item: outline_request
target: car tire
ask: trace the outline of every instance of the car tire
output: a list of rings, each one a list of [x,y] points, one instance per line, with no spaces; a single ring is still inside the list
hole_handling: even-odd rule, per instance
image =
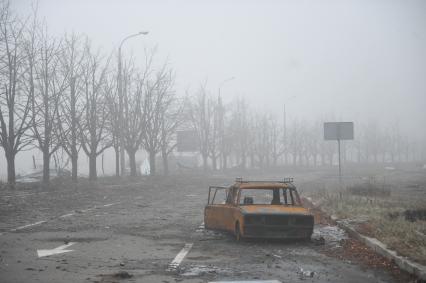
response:
[[[243,238],[241,234],[239,222],[236,222],[235,227],[235,233],[234,231],[236,241],[241,241]]]

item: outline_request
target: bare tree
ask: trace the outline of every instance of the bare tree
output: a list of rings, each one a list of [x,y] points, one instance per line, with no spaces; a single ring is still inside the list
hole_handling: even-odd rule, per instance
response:
[[[78,167],[78,158],[80,147],[78,139],[78,122],[83,114],[84,108],[81,102],[82,90],[82,62],[84,58],[84,52],[81,38],[74,34],[64,36],[63,47],[63,51],[60,56],[61,66],[61,74],[66,81],[67,91],[64,95],[61,96],[60,107],[60,122],[58,122],[60,138],[60,143],[64,151],[67,153],[71,160],[72,174],[71,172],[72,179],[75,183],[77,181]]]
[[[208,98],[206,89],[205,84],[200,86],[197,95],[194,100],[191,104],[189,108],[189,115],[191,119],[194,128],[197,133],[198,138],[199,150],[201,154],[203,161],[203,167],[205,171],[207,171],[208,165],[209,147],[211,139],[212,134],[213,114],[213,105],[212,101]]]
[[[110,90],[106,88],[105,79],[106,81],[109,60],[103,63],[99,54],[92,51],[88,41],[85,48],[85,57],[83,65],[83,86],[85,110],[79,122],[79,127],[80,131],[79,135],[82,147],[89,159],[89,180],[97,180],[96,158],[107,148],[111,146],[111,142],[109,138],[107,130],[108,110],[105,94]]]
[[[24,82],[27,71],[28,65],[25,48],[26,42],[24,34],[27,25],[11,13],[8,2],[1,2],[0,5],[0,106],[0,143],[4,150],[7,163],[7,177],[8,183],[13,185],[16,181],[15,170],[15,158],[18,152],[19,152],[31,143],[31,139],[26,135],[31,126],[31,120],[30,113],[31,103],[30,94],[24,91]]]
[[[35,91],[31,100],[32,108],[32,127],[34,138],[37,142],[37,147],[42,151],[43,159],[43,182],[48,184],[50,177],[50,159],[52,155],[60,146],[59,135],[59,104],[61,96],[67,86],[67,75],[63,76],[59,76],[60,68],[60,56],[62,45],[54,39],[48,37],[46,30],[40,30],[40,39],[38,51],[38,56],[35,69],[36,74],[35,85]]]
[[[129,156],[130,174],[132,176],[136,176],[136,151],[140,148],[144,138],[146,122],[144,115],[145,115],[144,96],[148,90],[146,86],[151,70],[152,54],[146,55],[146,58],[144,71],[141,73],[136,72],[134,67],[131,63],[131,58],[123,67],[123,73],[122,77],[123,87],[123,118],[121,132],[123,136],[124,148]]]
[[[161,120],[161,138],[160,142],[161,152],[163,163],[163,170],[165,175],[168,175],[169,171],[168,158],[169,154],[176,148],[177,144],[175,137],[176,129],[182,124],[184,120],[182,115],[184,108],[184,104],[182,101],[178,101],[175,97],[173,92],[173,95],[164,103],[163,108]]]
[[[122,132],[122,129],[120,115],[120,106],[119,102],[118,89],[116,85],[117,80],[111,77],[106,79],[107,88],[105,89],[110,90],[105,93],[105,97],[109,112],[108,118],[107,128],[111,135],[111,142],[114,149],[115,155],[115,173],[116,177],[120,177],[120,136]]]
[[[164,64],[162,68],[155,74],[155,78],[153,80],[147,81],[143,105],[143,111],[145,130],[144,138],[142,145],[149,155],[150,175],[156,175],[156,155],[161,151],[162,141],[162,136],[164,113],[171,102],[173,98],[173,93],[172,89],[174,81],[172,70],[168,69],[167,64]]]

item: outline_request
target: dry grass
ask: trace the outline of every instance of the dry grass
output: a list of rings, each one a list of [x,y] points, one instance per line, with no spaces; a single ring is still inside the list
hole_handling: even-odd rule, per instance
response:
[[[360,223],[357,228],[358,231],[368,236],[374,237],[387,244],[390,248],[395,250],[400,254],[408,257],[422,264],[426,264],[426,220],[419,220],[412,222],[406,220],[404,212],[407,210],[426,209],[426,204],[423,199],[403,198],[399,196],[366,196],[354,195],[346,191],[342,193],[327,191],[323,189],[316,192],[313,196],[314,199],[319,200],[323,209],[330,215],[334,215],[341,219],[348,219]]]

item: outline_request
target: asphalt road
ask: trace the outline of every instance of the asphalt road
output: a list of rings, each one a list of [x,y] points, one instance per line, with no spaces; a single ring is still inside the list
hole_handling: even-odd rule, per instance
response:
[[[276,242],[252,241],[236,242],[232,236],[202,229],[203,212],[209,184],[221,185],[228,179],[223,177],[207,178],[185,176],[177,178],[163,178],[126,181],[135,184],[99,185],[83,189],[58,188],[54,191],[31,191],[3,192],[0,201],[0,282],[202,282],[238,280],[278,280],[282,282],[397,282],[387,270],[368,267],[361,263],[326,255],[328,251],[342,249],[339,240],[347,236],[334,227],[316,225],[316,233],[326,237],[326,245],[318,245],[314,242]],[[52,251],[58,253],[48,256],[38,256]],[[320,175],[312,175],[313,180]]]

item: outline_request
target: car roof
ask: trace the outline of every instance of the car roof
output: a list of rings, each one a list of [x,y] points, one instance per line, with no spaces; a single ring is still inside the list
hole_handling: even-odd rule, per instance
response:
[[[292,183],[272,182],[238,182],[234,184],[241,189],[266,189],[283,188],[287,188],[294,189],[295,187]]]

